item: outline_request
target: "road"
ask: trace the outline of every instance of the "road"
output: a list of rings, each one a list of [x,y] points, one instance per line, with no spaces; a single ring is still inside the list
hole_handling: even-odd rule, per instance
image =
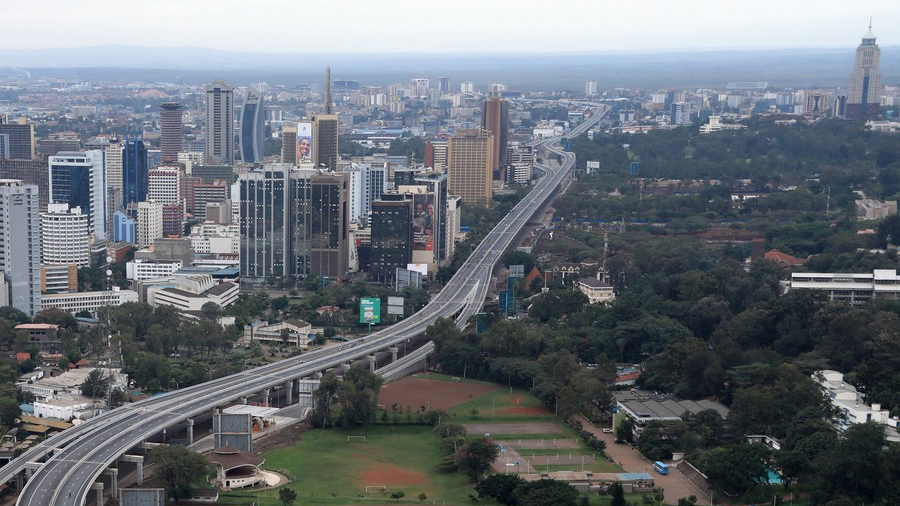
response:
[[[560,167],[542,166],[546,174],[520,202],[486,236],[440,293],[416,314],[386,329],[336,347],[316,351],[121,407],[55,436],[0,469],[0,482],[8,481],[24,468],[26,462],[47,458],[46,463],[34,474],[20,494],[17,505],[44,506],[69,506],[85,504],[89,489],[107,467],[131,448],[172,425],[268,388],[334,368],[404,342],[419,335],[439,317],[457,315],[457,322],[463,323],[482,308],[493,267],[536,211],[546,203],[574,165],[575,155],[558,148],[558,138],[533,143],[536,149],[556,154],[561,160]],[[593,116],[568,133],[569,138],[579,135],[597,123],[608,113],[608,106],[598,105]]]

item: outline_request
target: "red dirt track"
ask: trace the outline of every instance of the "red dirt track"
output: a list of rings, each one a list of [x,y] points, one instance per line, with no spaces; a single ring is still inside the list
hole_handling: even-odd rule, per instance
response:
[[[472,383],[424,379],[416,376],[411,376],[395,382],[390,383],[382,387],[379,394],[378,404],[384,405],[387,410],[395,403],[402,408],[409,406],[413,412],[418,411],[421,406],[445,410],[457,405],[467,402],[471,399],[499,389],[499,386]]]
[[[429,480],[428,476],[422,472],[405,469],[388,464],[376,464],[365,470],[360,476],[364,484],[372,486],[407,486],[428,484]]]

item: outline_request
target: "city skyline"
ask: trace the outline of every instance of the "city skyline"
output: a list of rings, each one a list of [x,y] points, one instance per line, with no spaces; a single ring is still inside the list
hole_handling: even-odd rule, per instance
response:
[[[86,30],[73,40],[66,30],[35,30],[30,23],[10,23],[0,49],[74,48],[113,44],[155,47],[200,47],[216,49],[284,53],[380,53],[384,52],[441,53],[468,52],[595,52],[674,51],[712,49],[846,47],[864,33],[870,17],[882,46],[900,45],[900,35],[889,28],[900,23],[900,10],[893,1],[881,0],[867,2],[859,12],[848,12],[844,3],[828,0],[811,5],[763,0],[748,8],[741,2],[730,7],[711,0],[694,0],[688,6],[653,0],[639,0],[622,5],[571,0],[550,7],[534,2],[518,3],[514,9],[505,4],[484,4],[469,0],[460,0],[451,8],[429,4],[415,5],[415,9],[352,1],[349,6],[324,3],[283,4],[274,0],[261,0],[253,10],[242,9],[239,2],[185,1],[167,0],[129,5],[130,13],[125,17],[96,0],[84,0],[76,10],[60,0],[49,0],[40,4],[13,4],[7,10],[8,19],[41,19],[46,26],[87,24],[105,27],[101,30]],[[304,19],[302,36],[291,30],[273,30],[270,16],[277,12],[278,19]],[[410,19],[441,19],[441,23],[403,23],[403,30],[385,30],[371,37],[373,23],[392,23]],[[333,37],[335,26],[344,34],[368,34],[364,37]],[[516,30],[493,30],[496,18]],[[247,32],[248,27],[259,27],[259,37]],[[734,20],[722,15],[735,13]]]

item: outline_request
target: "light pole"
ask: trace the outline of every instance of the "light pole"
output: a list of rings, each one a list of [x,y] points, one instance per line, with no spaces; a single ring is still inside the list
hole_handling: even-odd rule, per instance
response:
[[[172,379],[170,382],[175,384],[177,391],[180,388],[179,383],[177,380]]]

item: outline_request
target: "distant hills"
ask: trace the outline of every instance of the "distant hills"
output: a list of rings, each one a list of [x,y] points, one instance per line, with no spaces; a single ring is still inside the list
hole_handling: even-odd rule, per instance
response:
[[[648,53],[622,53],[452,54],[448,53],[370,54],[317,54],[227,51],[195,47],[161,48],[113,45],[91,47],[30,50],[5,50],[0,53],[0,66],[9,69],[26,69],[35,77],[50,76],[73,80],[111,80],[157,82],[174,82],[178,79],[187,84],[197,84],[221,77],[239,85],[262,81],[285,84],[321,83],[325,66],[331,64],[334,79],[354,79],[365,85],[381,85],[400,82],[412,77],[450,77],[453,89],[463,80],[473,81],[478,89],[483,90],[491,83],[503,83],[514,89],[549,91],[564,90],[582,92],[585,80],[597,80],[600,88],[625,87],[655,88],[662,87],[692,88],[709,87],[722,88],[728,81],[768,81],[772,87],[846,86],[852,70],[855,47],[836,49],[721,50]],[[900,84],[900,46],[882,47],[882,73],[885,84]]]

